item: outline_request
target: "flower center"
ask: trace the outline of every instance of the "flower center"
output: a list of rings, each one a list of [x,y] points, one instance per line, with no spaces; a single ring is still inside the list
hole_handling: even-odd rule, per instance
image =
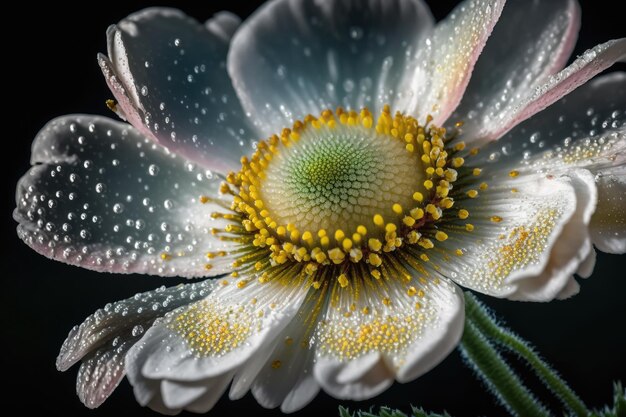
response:
[[[393,204],[408,207],[411,203],[413,191],[422,190],[423,173],[420,160],[405,149],[405,143],[388,137],[362,125],[344,125],[340,123],[331,127],[325,124],[313,129],[304,129],[300,134],[300,138],[279,151],[269,164],[261,181],[259,197],[272,218],[280,224],[293,225],[293,229],[319,237],[320,232],[334,236],[339,229],[349,236],[355,233],[360,225],[369,225],[376,213],[389,220],[399,221],[398,214],[393,212]]]
[[[309,116],[265,141],[261,141],[251,158],[242,157],[242,169],[237,173],[230,173],[220,191],[233,194],[232,214],[225,214],[224,218],[237,221],[241,226],[230,224],[222,231],[215,231],[222,239],[251,244],[233,264],[234,268],[253,266],[258,272],[267,268],[267,256],[272,267],[290,262],[306,263],[306,272],[312,276],[320,265],[339,265],[350,261],[356,264],[362,260],[374,268],[381,266],[386,253],[394,251],[407,243],[429,249],[434,247],[433,240],[445,241],[448,235],[434,225],[455,202],[448,195],[457,176],[456,168],[463,166],[463,158],[450,158],[448,151],[455,152],[465,148],[462,142],[447,151],[444,146],[445,129],[420,124],[412,117],[397,113],[394,117],[386,105],[376,123],[368,110],[346,112],[340,108],[335,112],[325,109],[318,118]],[[374,276],[381,274],[373,270]]]

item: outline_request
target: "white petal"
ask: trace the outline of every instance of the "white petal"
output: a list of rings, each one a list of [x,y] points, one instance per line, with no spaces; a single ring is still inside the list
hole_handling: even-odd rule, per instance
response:
[[[368,105],[375,113],[385,104],[390,104],[399,90],[399,83],[406,71],[412,71],[411,58],[433,26],[431,14],[421,0],[376,0],[365,2],[343,0],[322,2],[311,0],[279,0],[267,3],[245,22],[234,36],[228,59],[228,70],[244,107],[265,135],[273,134],[290,125],[294,119],[300,119],[309,114],[318,114],[322,109],[343,106],[355,109]]]
[[[506,110],[529,91],[546,81],[548,77],[560,71],[565,65],[574,47],[580,25],[580,8],[576,0],[553,0],[536,2],[512,1],[507,3],[490,39],[476,64],[469,84],[459,107],[452,118],[453,122],[464,120],[463,130],[468,142],[478,136],[480,131],[500,119],[507,116]]]
[[[317,356],[314,369],[314,375],[324,390],[335,398],[360,400],[373,397],[386,389],[395,381],[408,382],[425,373],[444,359],[458,343],[463,329],[464,311],[463,297],[457,287],[439,275],[423,275],[416,272],[414,277],[385,280],[373,280],[371,284],[359,286],[358,290],[349,288],[334,288],[333,299],[317,328],[315,340]]]
[[[211,385],[210,381],[197,381],[193,383],[163,380],[161,383],[161,391],[164,405],[170,409],[180,409],[200,398],[204,394],[205,394]]]
[[[156,318],[174,309],[192,302],[195,297],[207,295],[213,285],[211,281],[167,288],[163,287],[157,290],[136,295],[129,299],[110,304],[98,310],[80,325],[73,328],[64,343],[57,359],[57,369],[64,371],[78,361],[83,360],[78,373],[76,387],[79,398],[88,408],[95,408],[101,405],[115,389],[125,374],[124,358],[128,350],[142,337],[144,330],[150,327]]]
[[[347,362],[328,357],[320,357],[317,361],[314,368],[315,377],[326,392],[337,399],[361,400],[372,398],[389,388],[394,383],[394,374],[386,365],[378,353],[374,352]],[[361,370],[359,378],[352,381],[341,380],[340,376],[344,370],[352,362],[356,362],[355,367],[363,364],[369,366]]]
[[[241,23],[241,19],[236,15],[227,11],[223,11],[217,13],[210,19],[205,22],[206,28],[212,33],[221,38],[226,42],[230,42],[231,39]]]
[[[480,191],[478,197],[473,199],[462,196],[455,196],[455,208],[468,210],[470,214],[467,220],[451,220],[445,227],[450,239],[441,244],[449,255],[433,254],[433,261],[440,265],[443,273],[461,285],[493,296],[540,301],[550,301],[566,286],[568,279],[577,269],[590,250],[587,226],[596,203],[595,186],[589,172],[572,173],[572,178],[546,174],[534,174],[533,170],[525,171],[520,167],[518,176],[509,176],[510,165],[503,163],[501,167],[484,165],[480,180],[484,180],[489,188]],[[472,232],[465,231],[465,223],[473,224],[474,228]],[[458,248],[463,255],[453,255]]]
[[[230,372],[213,379],[211,385],[201,397],[186,406],[186,410],[196,413],[206,413],[211,410],[220,398],[232,380],[233,376],[233,372]]]
[[[277,337],[275,342],[266,353],[255,358],[257,364],[256,372],[252,387],[252,393],[261,406],[268,408],[275,408],[279,406],[292,412],[302,408],[314,398],[319,391],[319,387],[312,374],[314,351],[310,346],[311,332],[319,318],[319,311],[322,300],[318,293],[314,293],[301,305],[300,310],[289,324]]]
[[[434,124],[442,125],[458,105],[463,95],[476,61],[500,15],[505,0],[465,0],[451,12],[449,16],[437,25],[432,35],[418,51],[414,59],[412,72],[406,74],[400,89],[405,94],[395,103],[394,108],[417,116],[422,120],[429,114],[434,117]]]
[[[512,103],[506,106],[501,112],[498,120],[491,120],[488,125],[484,125],[481,131],[473,135],[472,142],[479,143],[499,138],[518,124],[551,105],[615,63],[626,59],[626,37],[601,44],[587,51],[569,66],[555,75],[549,77],[547,81],[522,95]]]
[[[15,219],[19,222],[18,235],[31,247],[45,256],[67,263],[94,270],[123,273],[145,273],[167,276],[207,276],[227,272],[231,266],[227,256],[219,259],[210,272],[206,268],[206,252],[212,250],[228,250],[227,246],[213,237],[208,231],[223,224],[212,219],[210,215],[217,207],[213,204],[201,204],[200,196],[216,196],[220,180],[214,173],[199,168],[143,137],[129,125],[96,116],[65,116],[47,123],[34,140],[31,162],[34,166],[17,184]]]
[[[72,329],[64,342],[56,361],[57,369],[64,371],[80,360],[87,354],[94,351],[109,342],[112,342],[111,350],[125,339],[115,341],[115,337],[128,335],[139,336],[150,326],[155,319],[178,307],[189,304],[199,297],[204,297],[211,291],[216,283],[207,280],[203,282],[166,288],[162,287],[156,290],[137,294],[129,299],[107,304],[103,309],[99,309],[93,314],[86,318],[80,326],[76,326]]]
[[[578,170],[570,173],[569,177],[576,196],[576,208],[571,218],[564,226],[549,255],[548,263],[541,273],[535,277],[527,278],[516,278],[511,277],[510,282],[516,282],[518,286],[515,293],[509,296],[510,299],[519,300],[541,301],[553,299],[559,295],[571,279],[572,275],[578,271],[580,265],[585,261],[593,250],[589,234],[589,223],[597,202],[597,193],[593,176],[587,170]]]
[[[239,285],[234,281],[224,286],[221,280],[218,288],[203,300],[174,312],[153,326],[129,352],[126,359],[129,379],[143,402],[158,397],[158,388],[154,389],[153,381],[171,381],[160,386],[165,404],[174,408],[197,409],[209,409],[220,395],[207,397],[197,388],[207,381],[209,385],[206,392],[215,394],[211,384],[219,382],[219,389],[223,391],[236,371],[250,360],[269,343],[273,343],[280,332],[290,321],[302,302],[305,292],[297,287],[273,283],[261,284],[254,280],[245,285]],[[174,392],[187,387],[193,391],[182,398]],[[224,375],[230,375],[225,383]],[[165,393],[165,389],[172,391]]]
[[[626,253],[626,166],[608,171],[601,171],[601,176],[596,183],[598,190],[598,207],[591,220],[591,234],[593,242],[601,251],[609,253],[620,254]],[[621,140],[626,142],[626,137]]]
[[[225,63],[230,38],[238,21],[229,14],[219,13],[204,26],[175,9],[151,8],[133,14],[107,30],[108,56],[99,55],[99,62],[109,86],[117,99],[124,115],[137,129],[169,149],[209,168],[225,172],[239,167],[240,156],[251,151],[250,140],[255,134],[248,128],[245,116],[232,87],[225,68]]]

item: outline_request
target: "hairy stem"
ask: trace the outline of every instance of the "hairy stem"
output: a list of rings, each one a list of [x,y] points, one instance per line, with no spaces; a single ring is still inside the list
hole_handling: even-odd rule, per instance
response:
[[[472,365],[479,376],[511,414],[517,416],[528,416],[545,417],[549,416],[548,411],[525,386],[493,346],[478,329],[472,320],[472,316],[468,314],[463,337],[460,345],[461,351],[468,363]]]
[[[559,375],[533,349],[528,343],[514,333],[498,324],[485,306],[470,293],[466,292],[466,313],[471,322],[488,338],[508,349],[527,362],[546,387],[552,391],[557,398],[578,417],[590,416],[590,412],[584,403]]]

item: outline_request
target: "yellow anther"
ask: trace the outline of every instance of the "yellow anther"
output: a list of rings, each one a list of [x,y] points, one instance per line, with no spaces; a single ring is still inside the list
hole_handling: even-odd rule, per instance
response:
[[[463,254],[463,253],[462,249],[457,249],[456,248],[455,253],[458,256],[462,256]]]
[[[513,178],[517,177],[518,175],[519,177],[519,171],[515,170],[513,170],[509,172],[509,176]]]
[[[454,146],[454,150],[459,151],[460,151],[464,150],[466,146],[464,142],[459,142]]]
[[[331,261],[335,264],[339,264],[342,263],[345,259],[345,254],[341,249],[337,248],[332,249],[328,251],[328,256]]]
[[[275,360],[271,363],[271,367],[274,369],[279,369],[282,365],[282,364],[280,360]]]
[[[369,249],[375,252],[379,252],[382,247],[382,245],[381,241],[375,238],[370,238],[368,241],[368,245]]]
[[[435,238],[439,241],[444,241],[448,239],[448,235],[445,232],[441,231],[437,231],[435,235]]]
[[[469,211],[465,209],[460,209],[458,212],[458,217],[461,219],[465,219],[469,217]]]
[[[383,217],[379,214],[375,214],[373,218],[373,221],[375,225],[383,227],[382,226],[384,225],[384,221]]]
[[[276,233],[280,236],[285,236],[287,231],[285,227],[283,226],[278,226],[276,230]]]
[[[405,147],[407,151],[413,153],[415,149],[413,144],[410,143],[405,146]]]
[[[368,256],[368,259],[369,263],[375,267],[377,267],[381,265],[382,264],[382,260],[378,254],[374,253],[370,253]]]
[[[320,238],[320,244],[325,247],[327,247],[330,243],[330,238],[328,236],[324,236]]]
[[[472,171],[473,175],[475,176],[479,176],[481,174],[482,170],[483,169],[478,168],[474,168]]]
[[[342,246],[344,250],[344,251],[348,251],[352,248],[353,244],[352,240],[348,238],[347,238],[342,241]]]
[[[200,203],[205,204],[209,201],[209,197],[203,195],[199,197],[199,199]]]
[[[345,234],[341,229],[337,229],[334,234],[335,240],[340,241],[345,238]]]
[[[409,232],[407,236],[407,238],[410,244],[414,244],[418,242],[418,241],[421,236],[419,233],[413,230],[414,231]]]
[[[349,282],[345,274],[340,274],[338,278],[338,281],[341,287],[344,288],[348,286],[349,284]]]
[[[471,198],[474,198],[478,196],[478,191],[473,189],[466,192],[467,196]]]
[[[312,241],[313,237],[311,232],[309,231],[305,231],[302,235],[302,240],[307,241],[307,242]]]
[[[403,211],[402,206],[400,204],[396,203],[394,205],[393,203],[392,210],[397,214],[401,214]]]
[[[494,216],[490,217],[490,219],[492,222],[498,223],[502,221],[503,219],[502,217],[498,216]]]
[[[469,223],[465,225],[465,229],[470,232],[474,230],[474,225]]]
[[[488,188],[488,184],[484,182],[482,182],[479,186],[480,190],[484,191],[485,190]]]
[[[415,220],[414,218],[409,216],[405,216],[402,221],[405,225],[410,227],[414,225],[415,224]]]
[[[410,216],[416,220],[419,220],[423,218],[424,216],[424,210],[421,208],[415,208],[410,211]]]
[[[426,189],[428,190],[432,189],[434,185],[432,181],[430,180],[425,180],[423,184]]]
[[[429,257],[425,254],[421,254],[420,257],[420,259],[424,261],[424,262],[428,262],[429,261]]]
[[[423,298],[425,295],[424,291],[420,289],[417,293],[418,297]]]
[[[392,233],[396,231],[397,230],[397,226],[393,223],[387,223],[385,227],[386,232],[388,233]]]
[[[413,199],[418,202],[422,202],[424,198],[423,194],[420,192],[414,192],[412,196]]]
[[[371,271],[371,275],[376,279],[380,279],[381,278],[381,274],[379,270],[375,269]]]
[[[434,246],[433,242],[429,239],[425,238],[421,238],[418,242],[418,244],[422,247],[426,249],[430,249],[434,247]]]
[[[417,289],[415,287],[411,286],[407,289],[407,295],[411,296],[411,297],[416,295],[417,293]]]

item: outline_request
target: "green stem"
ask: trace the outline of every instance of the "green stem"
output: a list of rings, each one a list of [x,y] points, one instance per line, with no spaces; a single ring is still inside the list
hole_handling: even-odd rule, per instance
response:
[[[510,350],[526,361],[544,384],[548,388],[559,398],[561,402],[579,417],[585,417],[590,415],[590,412],[584,403],[559,375],[543,360],[534,351],[526,342],[517,335],[497,324],[492,316],[484,306],[473,294],[466,292],[465,296],[466,304],[466,313],[470,322],[489,338]]]
[[[473,365],[478,374],[512,415],[525,416],[548,417],[549,413],[528,390],[502,357],[472,322],[471,317],[468,315],[460,347],[468,362]]]

